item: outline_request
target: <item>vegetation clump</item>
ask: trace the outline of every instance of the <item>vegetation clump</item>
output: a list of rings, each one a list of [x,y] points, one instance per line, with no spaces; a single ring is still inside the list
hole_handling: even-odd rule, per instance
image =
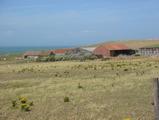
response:
[[[12,100],[12,107],[15,108],[20,108],[21,110],[26,112],[31,111],[31,106],[35,105],[33,103],[33,101],[27,101],[29,100],[25,97],[21,97],[21,95],[18,99],[14,100]]]
[[[27,102],[27,98],[25,97],[19,97],[19,100],[22,104]]]
[[[17,103],[17,101],[16,100],[12,100],[12,107],[16,107]]]
[[[84,86],[81,86],[80,82],[78,85],[79,90],[80,89],[84,88],[82,87]]]
[[[64,98],[64,102],[70,102],[70,101],[69,97],[65,96]]]
[[[23,111],[27,111],[25,112],[30,111],[31,111],[31,109],[29,105],[25,103],[24,103],[22,104],[21,105],[21,110]]]
[[[129,70],[127,69],[126,67],[124,70],[125,72]]]
[[[18,73],[22,73],[29,72],[34,72],[34,69],[32,68],[22,68],[22,69],[18,71]]]

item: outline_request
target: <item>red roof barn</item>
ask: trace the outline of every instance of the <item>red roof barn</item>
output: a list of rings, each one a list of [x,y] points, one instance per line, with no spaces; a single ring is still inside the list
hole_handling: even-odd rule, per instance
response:
[[[102,45],[96,48],[93,52],[95,55],[103,57],[111,57],[121,55],[131,55],[135,53],[135,51],[127,47],[126,45],[122,44],[104,44],[106,45]]]
[[[54,54],[48,51],[28,51],[24,53],[23,56],[25,58],[29,58],[27,57],[31,58],[35,58],[48,56],[52,54]]]

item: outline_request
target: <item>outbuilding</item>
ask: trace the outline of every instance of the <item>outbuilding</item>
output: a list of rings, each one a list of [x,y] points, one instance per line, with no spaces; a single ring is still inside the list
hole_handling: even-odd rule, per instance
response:
[[[135,54],[135,50],[132,49],[123,44],[103,44],[105,45],[101,45],[96,48],[93,52],[94,54],[100,57],[104,57],[102,58],[109,57],[113,57],[121,55],[130,55]]]
[[[140,55],[145,56],[159,56],[159,45],[155,45],[157,46],[152,46],[139,48],[139,51],[138,51]]]
[[[35,59],[39,58],[40,57],[46,57],[53,54],[52,52],[46,51],[28,51],[24,53],[23,56],[24,59],[28,58]]]

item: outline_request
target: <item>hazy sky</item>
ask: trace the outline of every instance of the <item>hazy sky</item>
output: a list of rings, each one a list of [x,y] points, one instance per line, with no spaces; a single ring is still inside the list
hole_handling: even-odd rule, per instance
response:
[[[159,0],[0,0],[0,46],[55,46],[82,45],[87,44],[96,43],[108,40],[134,39],[140,39],[159,38]]]

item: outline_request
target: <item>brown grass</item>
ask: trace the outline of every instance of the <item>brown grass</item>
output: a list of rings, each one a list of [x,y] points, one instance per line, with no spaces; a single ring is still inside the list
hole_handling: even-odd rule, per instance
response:
[[[96,61],[76,62],[78,61],[70,62],[63,62],[41,63],[33,63],[11,64],[5,63],[0,65],[0,120],[122,120],[125,118],[130,118],[133,120],[153,120],[154,116],[152,103],[153,99],[152,78],[158,76],[159,72],[159,59],[154,59],[142,58],[144,59],[124,60]],[[17,109],[12,109],[12,101],[19,96],[24,96],[35,103],[30,112],[24,112]],[[64,98],[69,96],[69,102],[64,102]],[[80,82],[81,89],[78,88]],[[23,69],[28,69],[24,71]]]

